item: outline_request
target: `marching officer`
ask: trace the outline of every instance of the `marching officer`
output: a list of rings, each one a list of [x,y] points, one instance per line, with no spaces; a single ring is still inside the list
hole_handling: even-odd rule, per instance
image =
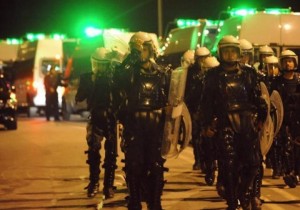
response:
[[[161,157],[161,148],[164,125],[165,113],[164,107],[166,107],[169,87],[169,73],[163,68],[154,62],[156,51],[153,41],[149,34],[145,32],[137,32],[131,38],[129,43],[130,49],[130,53],[125,59],[115,76],[115,80],[118,85],[118,90],[121,96],[120,108],[118,117],[120,121],[124,126],[123,134],[124,140],[123,150],[125,155],[125,167],[126,179],[129,191],[128,210],[139,210],[143,207],[141,206],[142,194],[145,198],[149,210],[162,210],[161,199],[164,183],[164,164],[165,160]]]
[[[105,48],[97,48],[95,52],[91,55],[92,72],[81,75],[79,87],[76,96],[75,100],[80,102],[86,99],[90,113],[89,119],[87,125],[87,133],[86,137],[88,148],[86,152],[88,157],[87,162],[89,166],[89,178],[90,182],[86,188],[88,197],[93,197],[98,193],[99,187],[99,181],[101,157],[100,154],[101,145],[105,137],[105,157],[103,167],[105,170],[104,174],[103,193],[107,199],[114,196],[114,186],[113,186],[115,174],[117,153],[116,146],[116,118],[115,114],[116,110],[115,104],[114,91],[113,76],[113,72],[117,64],[120,64],[122,60],[122,56],[117,50],[111,51]]]

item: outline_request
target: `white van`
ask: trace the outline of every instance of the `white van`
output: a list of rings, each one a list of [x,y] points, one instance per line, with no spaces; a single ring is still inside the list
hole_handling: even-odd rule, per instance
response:
[[[276,56],[279,56],[280,52],[286,49],[290,49],[294,51],[300,56],[300,13],[286,12],[282,14],[278,13],[274,14],[270,13],[266,13],[266,10],[261,12],[257,12],[253,14],[249,14],[244,16],[234,16],[229,18],[225,20],[222,26],[219,30],[220,31],[216,40],[216,42],[212,51],[216,52],[218,43],[221,38],[226,35],[232,35],[240,39],[246,39],[252,43],[256,49],[255,52],[257,52],[258,47],[264,45],[268,45],[272,47],[275,52]]]

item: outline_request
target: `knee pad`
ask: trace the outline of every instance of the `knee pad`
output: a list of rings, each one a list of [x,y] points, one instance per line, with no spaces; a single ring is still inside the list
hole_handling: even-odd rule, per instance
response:
[[[92,134],[87,137],[87,143],[89,147],[89,151],[99,151],[101,148],[101,142],[103,138],[103,137],[97,135],[92,133]]]

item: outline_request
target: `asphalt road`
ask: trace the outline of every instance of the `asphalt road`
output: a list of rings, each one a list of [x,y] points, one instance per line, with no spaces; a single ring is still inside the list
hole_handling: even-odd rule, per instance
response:
[[[115,184],[117,189],[114,199],[103,200],[101,192],[94,198],[87,198],[84,188],[88,183],[88,167],[85,163],[86,157],[83,151],[87,149],[85,141],[85,121],[76,116],[69,122],[48,122],[43,118],[28,118],[21,116],[18,122],[18,129],[14,131],[8,131],[0,127],[0,210],[32,210],[55,209],[63,210],[92,209],[104,209],[123,210],[127,209],[125,199],[127,192],[122,169],[124,165],[120,161],[123,155],[119,153]],[[204,175],[197,171],[192,171],[193,157],[192,148],[188,147],[177,159],[167,160],[166,166],[171,170],[165,174],[166,182],[162,198],[162,205],[165,210],[181,210],[186,209],[191,210],[226,209],[225,201],[219,198],[215,190],[215,186],[205,186]],[[300,209],[300,186],[293,189],[286,187],[282,179],[276,180],[271,179],[271,169],[265,169],[262,192],[262,199],[264,199],[263,210],[293,210]],[[102,186],[103,173],[101,173],[101,190]],[[143,202],[143,209],[147,208]]]

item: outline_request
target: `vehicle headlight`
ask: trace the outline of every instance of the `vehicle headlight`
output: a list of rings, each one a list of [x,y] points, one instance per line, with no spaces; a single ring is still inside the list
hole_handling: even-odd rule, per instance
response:
[[[3,100],[0,100],[0,108],[3,108],[4,106],[5,105]]]

